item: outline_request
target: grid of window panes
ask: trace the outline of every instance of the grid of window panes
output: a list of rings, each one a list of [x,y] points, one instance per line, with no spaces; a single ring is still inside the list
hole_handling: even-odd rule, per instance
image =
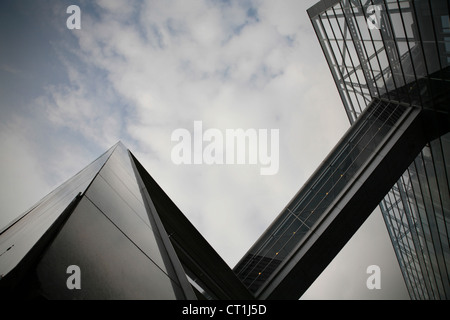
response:
[[[388,194],[381,204],[382,211],[400,263],[410,295],[415,299],[448,299],[450,292],[449,284],[450,264],[449,232],[450,228],[450,194],[449,189],[450,173],[450,134],[447,134],[433,141],[426,146]]]
[[[450,62],[450,32],[448,4],[446,0],[421,1],[406,0],[365,1],[359,0],[343,0],[336,3],[325,11],[310,18],[321,44],[349,118],[352,123],[373,98],[382,96],[392,100],[421,104],[429,98],[426,90],[420,90],[423,85],[419,80],[449,66]],[[446,74],[441,76],[448,78]]]
[[[322,47],[349,119],[352,124],[374,97],[382,96],[392,100],[426,106],[433,103],[431,91],[426,88],[426,80],[449,81],[450,43],[449,4],[447,0],[383,0],[377,1],[343,0],[337,1],[324,11],[312,16],[311,20]],[[410,166],[380,204],[411,298],[449,298],[448,257],[448,222],[450,218],[448,210],[448,173],[449,167],[448,138],[444,136],[430,143]],[[431,200],[431,196],[423,196],[424,190],[440,201],[441,207]],[[439,172],[438,184],[434,175],[429,172]],[[423,163],[428,163],[428,172],[424,174],[424,169]],[[414,181],[421,181],[414,189]],[[432,158],[424,156],[434,154]],[[436,171],[429,171],[431,166]]]
[[[381,143],[408,108],[399,104],[390,103],[376,99],[366,110],[364,118],[347,133],[345,138],[326,160],[319,170],[293,199],[269,228],[238,264],[234,270],[238,277],[251,292],[256,294],[273,273],[302,242],[306,235],[313,233],[317,223],[326,213],[334,202],[348,189],[349,185],[366,164],[376,153]]]

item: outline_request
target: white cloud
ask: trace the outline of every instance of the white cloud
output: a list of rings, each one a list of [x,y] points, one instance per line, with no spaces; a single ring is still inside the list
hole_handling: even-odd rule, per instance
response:
[[[42,190],[50,191],[51,186],[46,181],[44,172],[35,156],[35,150],[33,150],[33,145],[26,133],[18,131],[16,128],[26,128],[19,119],[15,119],[7,125],[1,127],[0,132],[0,148],[2,151],[0,154],[0,177],[1,175],[0,194],[1,211],[0,220],[0,229],[1,229],[23,212],[29,208],[42,197]]]
[[[309,23],[305,16],[306,16],[305,4],[303,2],[294,0],[283,0],[279,1],[258,1],[259,7],[258,11],[263,19],[275,27],[280,34],[288,36],[294,36],[299,34],[299,30],[301,26]]]
[[[316,43],[315,36],[301,34],[301,27],[306,21],[298,21],[298,3],[286,2],[276,6],[267,2],[236,2],[193,1],[188,5],[183,1],[131,3],[125,10],[122,2],[101,1],[97,17],[83,11],[83,29],[75,34],[81,50],[74,55],[88,65],[80,71],[76,64],[64,58],[72,86],[49,88],[51,101],[48,108],[50,118],[56,125],[68,127],[101,144],[106,141],[111,144],[126,132],[139,149],[133,152],[149,157],[141,160],[169,194],[183,210],[231,265],[238,259],[286,204],[335,143],[336,129],[321,114],[321,105],[335,103],[337,95],[328,97],[320,94],[320,90],[335,90],[325,66],[317,68],[317,61],[324,62],[317,44],[314,51],[310,49],[311,43]],[[205,128],[216,128],[224,132],[229,128],[280,129],[280,173],[272,177],[260,177],[259,166],[175,166],[170,160],[170,153],[174,143],[170,141],[171,132],[179,127],[192,130],[193,120],[202,120]],[[113,101],[119,96],[128,107],[124,115]],[[95,70],[101,70],[105,81],[99,82],[91,80],[99,78]],[[138,24],[125,21],[124,17],[133,17]],[[249,225],[249,214],[255,221]],[[319,139],[317,143],[311,144],[311,139]]]
[[[95,3],[96,13],[82,9],[82,29],[70,34],[77,41],[75,46],[56,45],[68,82],[46,85],[44,94],[36,100],[36,107],[45,112],[48,135],[63,132],[49,141],[36,142],[50,154],[46,171],[53,170],[57,181],[69,173],[74,174],[85,164],[120,139],[127,145],[149,172],[230,266],[236,263],[298,190],[342,135],[348,125],[334,84],[305,10],[317,1],[260,1],[189,1],[179,0],[134,2],[102,0]],[[230,129],[280,129],[280,170],[276,176],[260,176],[259,166],[245,165],[174,165],[169,157],[174,143],[170,141],[171,132],[179,127],[192,131],[193,120],[202,120],[205,128]],[[7,147],[25,159],[30,159],[29,167],[42,165],[44,154],[15,147],[21,142],[13,139]],[[34,176],[37,184],[41,176],[39,169]],[[25,126],[34,122],[26,121]]]
[[[306,300],[315,299],[382,299],[386,300],[393,299],[409,299],[398,264],[387,253],[393,254],[393,248],[386,231],[380,210],[377,208],[371,216],[366,221],[342,250],[326,268],[301,298]],[[380,277],[381,289],[368,290],[366,282],[371,274],[367,274],[367,267],[371,265],[375,265],[380,267]]]

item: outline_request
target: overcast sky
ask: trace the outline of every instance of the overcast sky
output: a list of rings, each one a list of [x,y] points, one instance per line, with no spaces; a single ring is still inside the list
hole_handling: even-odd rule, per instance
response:
[[[350,126],[306,10],[317,0],[260,0],[229,0],[99,1],[1,0],[0,8],[0,229],[53,189],[80,170],[119,140],[129,148],[182,211],[232,268],[300,188]],[[302,298],[309,299],[408,299],[407,293],[380,212],[375,212]],[[204,130],[215,129],[225,134],[227,129],[279,129],[279,171],[273,175],[260,175],[260,164],[176,165],[171,158],[171,151],[177,143],[171,140],[172,131],[182,128],[194,132],[194,121],[202,121]],[[381,266],[381,290],[368,290],[366,268],[373,264]],[[66,9],[73,3],[81,8],[81,30],[68,30]]]

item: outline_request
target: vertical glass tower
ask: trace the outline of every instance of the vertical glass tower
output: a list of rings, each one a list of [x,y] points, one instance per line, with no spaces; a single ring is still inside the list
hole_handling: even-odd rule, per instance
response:
[[[307,10],[351,124],[355,123],[359,116],[375,98],[421,108],[426,115],[423,125],[428,126],[427,144],[379,204],[411,298],[416,299],[450,299],[450,255],[449,242],[450,220],[450,146],[449,121],[450,41],[449,2],[444,0],[323,0]]]

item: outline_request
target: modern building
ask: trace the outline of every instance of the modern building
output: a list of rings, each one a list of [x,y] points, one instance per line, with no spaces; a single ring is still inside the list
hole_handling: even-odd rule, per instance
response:
[[[450,31],[448,2],[444,1],[390,1],[324,0],[310,8],[308,12],[348,115],[351,126],[309,179],[233,269],[229,267],[187,219],[127,148],[119,142],[84,169],[51,193],[0,232],[0,298],[59,299],[298,299],[333,259],[376,207],[380,205],[411,299],[449,299],[449,284],[450,136],[449,97]]]
[[[319,40],[351,125],[355,123],[363,111],[376,99],[421,109],[426,116],[424,121],[429,128],[425,131],[426,143],[379,204],[411,299],[450,299],[450,252],[449,248],[450,206],[449,186],[450,176],[449,92],[450,70],[450,3],[444,0],[344,0],[338,1],[322,0],[308,10],[312,24]]]
[[[206,297],[212,299],[253,299],[251,295],[226,264],[195,229],[128,150],[119,142],[84,169],[52,192],[0,232],[0,298],[7,299],[193,299]],[[207,288],[208,292],[204,292],[202,287]]]

